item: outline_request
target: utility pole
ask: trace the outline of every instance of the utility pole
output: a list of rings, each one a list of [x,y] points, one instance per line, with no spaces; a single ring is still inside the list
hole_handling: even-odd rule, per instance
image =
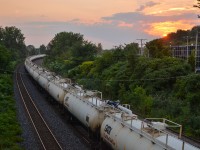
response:
[[[187,35],[187,63],[188,61],[188,39],[189,37]]]
[[[140,41],[141,45],[141,49],[140,54],[143,55],[144,54],[143,47],[143,41],[148,40],[146,39],[136,39]]]
[[[198,27],[197,29],[196,39],[195,52],[195,72],[196,74],[198,70],[199,72],[200,67],[199,69],[200,65],[199,67],[200,62],[200,58],[199,54],[200,52],[198,52],[198,33],[199,35],[198,31]],[[200,9],[200,4],[199,0],[196,0],[199,2],[195,5],[192,6],[195,7],[196,7]],[[197,15],[198,18],[200,18],[200,15]]]
[[[195,51],[195,74],[197,70],[197,69],[199,66],[198,65],[199,61],[199,57],[196,55],[199,54],[198,51],[198,29],[197,31],[196,38]]]
[[[186,38],[187,42],[187,46],[186,53],[187,63],[188,61],[189,49],[188,44],[189,40],[189,36],[185,36],[184,38]]]

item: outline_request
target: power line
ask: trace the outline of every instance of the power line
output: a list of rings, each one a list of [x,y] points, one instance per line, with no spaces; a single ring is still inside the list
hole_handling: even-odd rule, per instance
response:
[[[148,78],[144,79],[140,79],[126,80],[114,80],[110,79],[112,80],[108,80],[94,79],[85,79],[87,78],[78,79],[78,80],[93,81],[108,81],[113,82],[111,81],[125,82],[141,81],[150,81],[161,80],[165,80],[174,79],[188,77],[188,75],[184,75],[186,76],[178,76],[163,78],[156,78],[146,79]],[[199,74],[195,74],[193,75],[197,75]]]
[[[106,81],[113,82],[111,81],[120,82],[126,82],[141,81],[150,81],[161,80],[165,80],[174,79],[188,77],[188,75],[183,75],[181,76],[165,77],[161,78],[163,77],[159,78],[148,78],[140,79],[136,79],[128,80],[130,79],[126,80],[112,80],[114,79],[107,80],[97,79],[93,79],[79,78],[81,79],[71,78],[73,80],[91,81]],[[29,73],[20,72],[12,71],[8,70],[0,69],[0,71],[4,71],[6,73],[8,72],[12,74],[15,73],[19,73],[23,75],[29,75]],[[200,74],[193,74],[197,76]]]

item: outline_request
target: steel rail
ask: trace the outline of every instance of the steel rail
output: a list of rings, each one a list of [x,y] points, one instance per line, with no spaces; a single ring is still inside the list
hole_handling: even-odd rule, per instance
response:
[[[46,150],[51,149],[53,149],[58,150],[56,149],[62,150],[62,148],[58,141],[57,140],[44,119],[38,109],[31,97],[26,87],[22,78],[21,74],[17,72],[16,75],[17,86],[19,90],[20,95],[26,111],[36,132],[41,143],[43,148]],[[42,132],[38,130],[41,130],[40,127],[44,127],[42,128],[44,129],[42,133],[39,132]],[[31,111],[33,112],[34,108],[36,113],[32,114]],[[30,106],[27,105],[33,104],[30,111]],[[35,116],[39,117],[37,121],[34,116]],[[37,123],[37,122],[40,118],[40,124]],[[47,135],[49,136],[44,136]],[[46,126],[46,130],[45,128]]]

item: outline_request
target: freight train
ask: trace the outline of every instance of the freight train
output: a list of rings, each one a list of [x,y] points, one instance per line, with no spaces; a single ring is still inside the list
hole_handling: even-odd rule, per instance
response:
[[[40,58],[45,57],[45,55],[36,55],[26,58],[25,63],[25,67],[28,72],[40,86],[46,90],[54,99],[62,105],[86,127],[90,129],[94,133],[98,133],[103,141],[109,145],[112,149],[119,150],[164,150],[162,149],[171,150],[198,150],[200,149],[182,140],[181,136],[182,132],[182,126],[176,123],[166,119],[162,118],[147,118],[142,120],[138,118],[138,116],[132,113],[130,109],[130,105],[126,104],[122,104],[118,101],[102,100],[102,94],[100,91],[83,89],[83,87],[75,83],[71,83],[70,79],[63,78],[50,71],[35,64],[33,61]],[[180,131],[178,135],[171,132],[170,128],[175,128]]]

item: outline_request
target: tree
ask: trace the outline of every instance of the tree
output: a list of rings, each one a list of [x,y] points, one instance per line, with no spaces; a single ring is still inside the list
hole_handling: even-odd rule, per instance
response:
[[[126,53],[126,55],[128,62],[129,65],[133,70],[135,66],[137,61],[139,49],[138,43],[129,43],[131,44],[126,44],[124,50]]]
[[[69,57],[71,52],[71,48],[75,45],[81,45],[83,42],[83,35],[79,34],[80,33],[66,32],[62,32],[57,34],[56,35],[49,43],[47,47],[48,47],[48,52],[51,56],[55,57],[56,56],[62,55],[62,56],[67,58],[65,59],[69,59]]]
[[[170,52],[168,47],[164,46],[162,39],[155,39],[157,40],[153,40],[147,43],[146,46],[148,48],[150,57],[157,58],[163,58],[165,56],[170,56]]]
[[[133,107],[134,105],[134,109],[136,112],[136,110],[140,113],[147,116],[150,115],[153,103],[153,99],[152,97],[147,95],[146,90],[141,87],[137,86],[138,87],[132,86],[130,86],[130,91],[127,91],[126,94],[126,99],[128,99],[128,101]]]
[[[28,54],[29,56],[34,55],[38,54],[37,53],[37,52],[36,48],[32,45],[28,45],[27,48]]]
[[[0,44],[3,45],[4,39],[4,30],[1,26],[0,28]]]
[[[40,45],[39,49],[38,49],[40,54],[45,54],[47,49],[45,45],[41,44],[43,45]]]
[[[13,49],[22,48],[24,46],[24,42],[25,38],[21,32],[21,30],[13,26],[14,27],[5,27],[3,37],[4,35],[4,45],[9,49]]]
[[[79,34],[80,33],[66,32],[60,32],[62,33],[58,33],[50,42],[47,47],[48,53],[51,58],[54,59],[57,57],[59,57],[64,60],[69,59],[67,60],[72,60],[80,64],[81,63],[84,61],[87,61],[93,59],[97,52],[97,48],[96,45],[83,39],[83,35]]]
[[[21,30],[13,26],[9,27],[5,27],[5,28],[0,27],[0,44],[4,45],[7,49],[11,51],[12,57],[14,60],[24,58],[26,57],[26,47],[24,42],[25,38],[23,34],[22,35]]]
[[[73,60],[77,61],[78,64],[79,62],[79,64],[83,62],[84,61],[86,61],[93,60],[95,55],[96,55],[97,51],[97,49],[96,45],[92,43],[87,41],[83,41],[82,43],[78,43],[71,48],[71,57],[73,57]]]
[[[110,51],[105,51],[102,55],[101,57],[97,57],[94,62],[94,66],[93,73],[94,71],[96,75],[97,72],[97,74],[101,74],[103,70],[107,68],[113,64],[113,53]]]
[[[100,43],[98,43],[97,48],[97,52],[98,54],[102,53],[103,47],[102,49],[102,44]]]
[[[195,5],[192,6],[195,7],[196,7],[200,9],[200,0],[197,0],[197,4]],[[198,15],[198,18],[200,18],[200,15]]]
[[[113,56],[113,64],[115,62],[124,61],[125,59],[124,46],[120,45],[121,46],[116,46],[113,50],[112,48]]]
[[[44,63],[47,67],[51,68],[55,68],[56,69],[52,71],[56,71],[62,74],[67,74],[67,71],[82,64],[82,62],[87,61],[93,61],[97,53],[97,46],[94,44],[85,40],[84,41],[83,35],[79,34],[80,33],[66,32],[63,32],[59,33],[51,40],[47,46],[46,52],[49,56],[45,57]],[[58,67],[59,64],[62,67]]]
[[[7,50],[4,46],[0,45],[0,55],[1,53],[0,58],[0,70],[1,68],[0,73],[5,72],[5,71],[8,67],[9,64],[11,60],[11,56],[9,50],[8,52],[8,48]]]
[[[86,61],[84,62],[80,65],[79,66],[81,72],[81,76],[82,74],[85,78],[89,73],[90,71],[93,66],[94,62],[92,61]]]
[[[191,54],[188,59],[188,63],[190,64],[193,71],[195,71],[195,50],[192,50]]]
[[[192,6],[195,7],[200,8],[200,0],[197,0],[197,4],[195,5]]]

